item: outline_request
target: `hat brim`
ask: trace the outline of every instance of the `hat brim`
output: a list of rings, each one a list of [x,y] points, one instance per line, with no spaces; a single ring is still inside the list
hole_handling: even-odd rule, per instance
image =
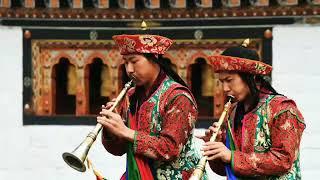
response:
[[[215,72],[228,71],[244,72],[252,74],[261,75],[266,75],[270,74],[272,70],[272,66],[269,65],[260,61],[252,60],[244,58],[220,55],[209,56],[210,65],[211,64]]]

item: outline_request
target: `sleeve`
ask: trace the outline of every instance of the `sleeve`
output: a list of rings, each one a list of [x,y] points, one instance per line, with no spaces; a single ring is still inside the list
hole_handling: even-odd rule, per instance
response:
[[[270,123],[269,121],[270,134],[272,145],[269,151],[265,153],[251,153],[249,154],[238,151],[233,151],[232,154],[231,166],[236,174],[244,176],[256,176],[277,175],[281,175],[287,173],[291,168],[295,159],[296,159],[299,151],[300,142],[303,130],[305,129],[305,125],[301,113],[297,109],[294,103],[290,101],[280,103],[277,107],[278,110],[275,114]]]
[[[103,129],[102,132],[102,143],[105,149],[110,153],[116,156],[121,156],[126,153],[127,142],[114,136],[108,134],[107,131],[108,130]]]
[[[169,101],[166,106],[162,124],[162,129],[158,137],[152,136],[145,132],[137,131],[134,141],[134,151],[136,154],[143,155],[150,158],[157,160],[170,161],[178,157],[183,147],[186,143],[188,139],[191,135],[197,118],[197,111],[196,107],[186,95],[184,95],[183,90],[174,90],[169,96]]]
[[[209,163],[209,165],[212,170],[212,171],[221,176],[226,176],[225,166],[225,162],[224,164],[219,158],[218,160],[214,160],[208,161]]]

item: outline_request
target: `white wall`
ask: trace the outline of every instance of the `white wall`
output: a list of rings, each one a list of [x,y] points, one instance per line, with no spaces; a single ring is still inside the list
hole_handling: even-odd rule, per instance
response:
[[[320,98],[319,91],[320,93],[320,61],[319,57],[320,49],[320,26],[280,26],[273,29],[274,40],[273,43],[273,64],[274,70],[272,75],[274,87],[280,92],[295,100],[299,108],[304,116],[307,127],[303,136],[301,148],[301,155],[302,175],[304,179],[313,179],[320,176],[320,169],[318,164],[320,149],[320,132],[319,109],[318,109]]]
[[[0,113],[1,117],[0,136],[0,141],[1,145],[0,150],[1,157],[0,170],[0,179],[11,179],[13,180],[24,179],[40,180],[45,179],[75,179],[82,180],[95,179],[91,171],[80,173],[72,169],[65,164],[61,158],[61,154],[66,151],[72,151],[84,138],[92,128],[88,126],[22,126],[22,30],[19,28],[0,27]],[[287,27],[279,26],[274,29],[273,58],[274,69],[273,78],[274,86],[280,91],[297,101],[297,103],[305,117],[307,125],[307,128],[303,137],[301,161],[302,161],[303,179],[312,179],[320,175],[320,171],[316,162],[320,149],[320,123],[316,109],[319,98],[318,93],[320,89],[320,73],[317,69],[320,65],[318,58],[320,50],[318,43],[320,40],[320,27],[313,27],[305,26],[299,27],[291,26]],[[125,157],[114,157],[104,151],[99,139],[90,151],[89,156],[106,177],[112,180],[119,179],[125,168]],[[215,176],[210,172],[211,179],[223,179]]]
[[[64,179],[68,180],[73,179],[83,180],[94,179],[92,172],[88,171],[84,173],[77,172],[66,165],[61,156],[64,151],[71,151],[80,143],[93,127],[91,126],[22,126],[22,69],[23,65],[22,60],[22,30],[19,28],[9,28],[0,26],[0,115],[1,119],[0,134],[0,152],[1,156],[0,169],[0,180],[13,179],[11,180],[26,179],[39,180],[46,179],[51,180],[60,179]],[[96,166],[110,179],[119,179],[125,168],[125,157],[113,157],[104,151],[99,138],[89,153],[89,156]]]

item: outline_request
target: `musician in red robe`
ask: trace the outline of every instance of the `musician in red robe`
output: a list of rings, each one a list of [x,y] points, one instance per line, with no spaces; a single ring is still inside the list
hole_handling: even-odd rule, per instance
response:
[[[103,131],[102,142],[107,151],[115,155],[122,155],[126,153],[127,157],[127,165],[126,172],[122,179],[147,179],[188,179],[199,160],[199,156],[194,149],[193,140],[193,131],[197,118],[198,111],[194,98],[184,82],[170,67],[162,56],[172,43],[172,40],[161,36],[151,35],[121,35],[112,37],[122,53],[127,74],[133,79],[136,86],[128,91],[129,105],[123,105],[119,113],[114,112],[110,112],[105,109],[101,111],[101,116],[97,118],[99,123],[103,124]],[[109,107],[113,103],[108,103]]]
[[[290,180],[297,179],[301,179],[300,164],[300,141],[305,125],[303,117],[293,100],[277,92],[264,77],[271,73],[272,67],[260,61],[256,51],[248,49],[246,42],[242,46],[229,48],[224,51],[221,55],[216,56],[212,56],[210,60],[215,72],[219,72],[219,78],[223,85],[223,89],[226,95],[231,95],[235,97],[236,102],[229,112],[219,136],[220,142],[206,142],[203,147],[204,155],[208,156],[211,169],[218,174],[222,175],[226,175],[228,179],[286,179]],[[217,129],[217,124],[213,124],[202,138],[207,141],[213,132],[219,132]]]

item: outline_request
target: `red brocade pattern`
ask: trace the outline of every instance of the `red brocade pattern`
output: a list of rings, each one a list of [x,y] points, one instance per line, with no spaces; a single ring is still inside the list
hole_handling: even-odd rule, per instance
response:
[[[138,54],[142,53],[163,54],[167,51],[170,46],[172,45],[173,41],[165,37],[156,35],[115,35],[117,36],[113,36],[113,38],[116,44],[119,47],[121,56],[122,55],[133,54],[138,53]]]
[[[197,109],[194,98],[188,89],[175,82],[161,71],[158,77],[146,95],[144,89],[137,87],[133,88],[128,91],[128,97],[136,96],[137,98],[135,113],[127,111],[129,116],[122,115],[125,120],[129,117],[130,127],[136,131],[136,135],[133,144],[134,156],[144,158],[149,164],[155,179],[188,179],[196,166],[200,158],[193,144],[193,131],[197,118]],[[126,142],[111,136],[104,130],[103,137],[103,144],[108,151],[115,155],[122,155],[125,151],[127,142]],[[128,104],[121,106],[128,107]]]
[[[244,125],[242,135],[243,133],[241,151],[238,150],[234,152],[234,172],[243,176],[255,176],[260,175],[264,176],[275,175],[282,175],[287,173],[292,168],[293,162],[297,159],[302,133],[305,127],[301,113],[298,111],[294,102],[284,97],[276,98],[270,102],[270,111],[272,120],[268,124],[270,131],[270,136],[272,145],[268,151],[263,153],[256,153],[255,145],[256,123],[258,118],[256,114],[251,114],[246,117],[245,115],[243,122]]]
[[[162,129],[158,137],[156,136],[150,136],[150,118],[148,118],[148,114],[143,113],[139,114],[139,131],[137,137],[137,146],[136,153],[141,154],[154,159],[167,160],[172,160],[178,156],[183,146],[187,141],[193,128],[194,121],[197,115],[197,111],[193,105],[187,97],[183,96],[178,96],[167,106],[167,110],[163,117]],[[168,99],[172,99],[176,95],[184,93],[184,90],[175,90],[170,94]],[[147,109],[153,109],[154,104],[150,103],[145,103],[140,108]],[[142,112],[148,112],[147,110]]]
[[[212,56],[209,58],[211,64],[216,72],[223,71],[230,71],[245,72],[253,74],[258,74],[265,75],[270,74],[272,70],[272,66],[271,66],[260,61],[251,60],[243,58],[227,56],[219,55],[215,55],[217,56]]]
[[[285,177],[289,179],[300,176],[299,159],[299,148],[301,138],[305,125],[302,115],[296,106],[295,102],[283,96],[276,96],[269,102],[262,100],[256,109],[246,114],[242,121],[242,126],[236,129],[232,128],[233,137],[236,148],[233,155],[232,163],[235,174],[240,177],[274,177],[274,179]],[[221,162],[214,161],[216,162],[210,162],[210,168],[218,174],[225,175],[224,164]],[[257,128],[262,121],[261,117],[264,117],[267,123],[262,125],[262,129],[269,129],[266,131],[261,131]],[[230,112],[231,120],[234,113]],[[226,135],[223,131],[222,137]],[[263,109],[258,110],[261,106]],[[296,175],[292,176],[291,172]],[[271,141],[265,141],[269,139]]]

